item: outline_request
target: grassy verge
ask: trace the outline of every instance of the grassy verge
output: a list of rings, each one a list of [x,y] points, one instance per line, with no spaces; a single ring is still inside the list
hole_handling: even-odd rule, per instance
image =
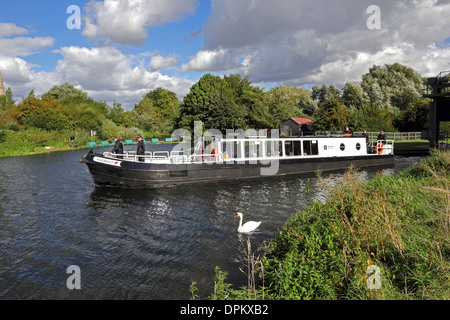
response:
[[[87,142],[91,141],[91,137],[87,133],[75,131],[54,131],[50,132],[45,130],[34,128],[18,131],[10,130],[0,130],[0,158],[12,156],[18,156],[43,153],[59,150],[70,150],[74,148],[70,142],[70,137],[75,136],[75,145],[81,148],[85,147]]]
[[[430,156],[416,165],[398,174],[390,176],[379,176],[367,182],[361,182],[355,176],[354,170],[349,170],[337,185],[331,186],[328,180],[321,179],[322,186],[330,193],[326,203],[315,201],[304,210],[295,214],[277,233],[275,237],[265,249],[264,255],[257,259],[249,253],[246,263],[248,276],[260,280],[250,281],[247,287],[236,290],[226,283],[226,273],[216,268],[215,290],[209,299],[404,299],[450,299],[450,186],[449,182],[450,164],[450,152],[433,152]]]
[[[430,144],[428,140],[418,140],[408,141],[404,140],[406,141],[395,141],[394,145],[394,149],[397,150],[413,150],[428,149]]]

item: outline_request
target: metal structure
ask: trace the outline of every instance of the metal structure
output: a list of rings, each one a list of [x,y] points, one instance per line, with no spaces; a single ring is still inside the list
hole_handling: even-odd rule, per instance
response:
[[[427,78],[423,96],[432,100],[429,107],[429,115],[428,138],[432,147],[439,146],[440,122],[445,121],[450,121],[450,71],[442,71],[437,77]]]

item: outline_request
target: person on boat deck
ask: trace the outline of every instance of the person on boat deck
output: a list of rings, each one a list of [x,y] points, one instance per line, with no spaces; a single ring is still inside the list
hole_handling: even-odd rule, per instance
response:
[[[138,141],[136,154],[139,155],[145,155],[145,144],[141,136],[138,136],[137,139]],[[139,161],[142,162],[144,162],[144,157],[139,157]]]
[[[342,133],[343,135],[347,135],[351,136],[353,133],[349,128],[348,125]]]
[[[115,143],[115,144],[110,154],[114,153],[117,154],[123,154],[123,145],[121,141],[116,137],[114,137],[113,140]],[[122,158],[121,156],[120,158]]]
[[[377,141],[380,141],[380,139],[382,144],[386,144],[386,138],[383,130],[381,130],[379,135],[377,137]]]
[[[364,130],[362,134],[362,137],[365,137],[366,141],[366,147],[368,144],[369,137],[366,130]]]

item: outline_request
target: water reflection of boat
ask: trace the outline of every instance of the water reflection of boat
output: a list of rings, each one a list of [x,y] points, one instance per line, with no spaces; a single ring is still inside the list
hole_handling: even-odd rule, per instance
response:
[[[276,138],[249,138],[215,139],[211,141],[201,138],[193,150],[167,151],[160,151],[148,152],[144,155],[137,155],[131,151],[123,154],[94,153],[92,149],[79,161],[86,164],[96,185],[104,185],[134,187],[156,187],[180,184],[250,178],[265,176],[286,175],[320,171],[327,171],[345,169],[352,166],[357,168],[388,165],[394,163],[393,141],[378,141],[372,146],[366,146],[365,137],[335,136],[306,136],[308,137]]]

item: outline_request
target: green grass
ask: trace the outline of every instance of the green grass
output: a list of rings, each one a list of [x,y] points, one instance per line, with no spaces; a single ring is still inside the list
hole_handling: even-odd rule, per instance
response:
[[[31,128],[29,129],[16,131],[12,130],[0,130],[0,158],[14,156],[18,156],[34,154],[46,153],[57,150],[71,150],[73,147],[70,142],[70,137],[75,135],[75,145],[81,148],[85,147],[87,142],[91,140],[91,138],[88,133],[86,133],[75,131],[51,131],[53,132],[35,128]],[[51,147],[50,151],[44,147]]]
[[[399,141],[395,141],[394,144],[394,149],[397,150],[405,150],[420,149],[424,149],[429,148],[430,144],[428,140],[412,140],[408,141],[406,140],[403,140]]]
[[[413,299],[450,299],[450,152],[433,151],[429,157],[399,174],[388,176],[378,176],[365,183],[356,178],[354,170],[349,170],[337,185],[332,187],[328,179],[320,179],[322,187],[329,195],[326,203],[315,201],[302,211],[296,213],[277,233],[273,240],[266,246],[264,254],[260,259],[249,254],[242,266],[249,276],[258,277],[258,281],[249,281],[249,286],[236,290],[226,283],[226,273],[216,269],[215,290],[210,298],[229,299],[328,299],[332,300],[343,299],[353,300],[378,299],[384,300]],[[376,266],[381,273],[377,275],[370,271],[369,266]],[[380,285],[379,289],[369,288],[368,282]]]

